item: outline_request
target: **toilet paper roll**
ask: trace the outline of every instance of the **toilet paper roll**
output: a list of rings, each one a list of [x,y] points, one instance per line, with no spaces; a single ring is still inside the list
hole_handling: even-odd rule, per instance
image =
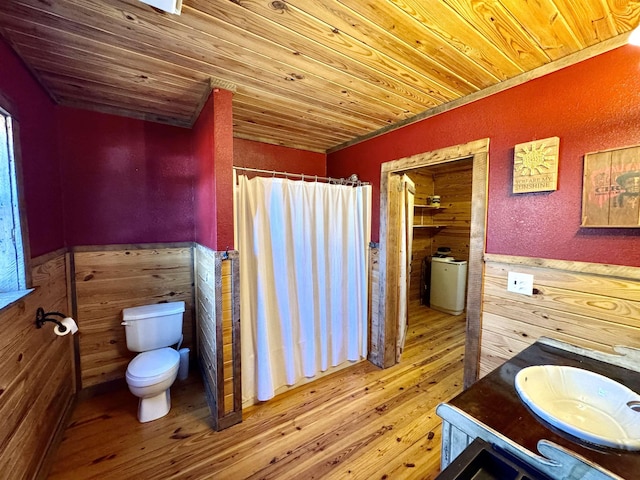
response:
[[[54,328],[54,333],[59,336],[64,336],[70,333],[74,334],[78,331],[78,327],[75,321],[71,317],[66,317],[60,322],[67,328],[63,331],[61,331],[60,326],[56,325]]]

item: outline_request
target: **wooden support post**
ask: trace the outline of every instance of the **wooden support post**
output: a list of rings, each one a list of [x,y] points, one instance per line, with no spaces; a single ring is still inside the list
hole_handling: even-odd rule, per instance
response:
[[[213,425],[216,430],[221,430],[242,421],[241,363],[239,299],[239,262],[238,252],[216,252],[197,244],[196,251],[196,270],[197,324],[200,366],[202,371],[207,399],[213,419]]]

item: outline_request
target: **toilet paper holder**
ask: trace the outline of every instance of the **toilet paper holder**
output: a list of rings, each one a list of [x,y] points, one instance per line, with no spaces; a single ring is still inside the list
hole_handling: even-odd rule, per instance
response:
[[[58,312],[51,312],[45,313],[44,308],[38,307],[36,314],[36,327],[41,329],[45,322],[50,322],[55,323],[58,327],[60,332],[66,332],[67,328],[62,322],[53,318],[49,318],[49,316],[58,316],[63,319],[68,316]]]

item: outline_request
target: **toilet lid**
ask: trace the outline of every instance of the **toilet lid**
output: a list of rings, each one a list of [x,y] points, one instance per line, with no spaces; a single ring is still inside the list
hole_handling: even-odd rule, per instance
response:
[[[145,352],[139,354],[129,363],[126,374],[127,382],[131,385],[138,386],[142,383],[149,385],[160,382],[166,377],[171,375],[173,370],[177,370],[179,364],[180,356],[178,352],[172,348],[167,347],[159,349]]]

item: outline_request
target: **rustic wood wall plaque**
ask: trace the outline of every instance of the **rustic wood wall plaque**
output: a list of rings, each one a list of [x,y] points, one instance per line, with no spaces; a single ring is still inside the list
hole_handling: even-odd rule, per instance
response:
[[[586,154],[584,160],[583,198],[582,205],[582,227],[611,227],[636,228],[640,227],[640,146],[626,148]]]
[[[559,145],[559,137],[550,137],[550,138],[519,144],[514,147],[514,163],[513,186],[513,193],[524,193],[546,191],[553,191],[557,189],[557,180]]]

